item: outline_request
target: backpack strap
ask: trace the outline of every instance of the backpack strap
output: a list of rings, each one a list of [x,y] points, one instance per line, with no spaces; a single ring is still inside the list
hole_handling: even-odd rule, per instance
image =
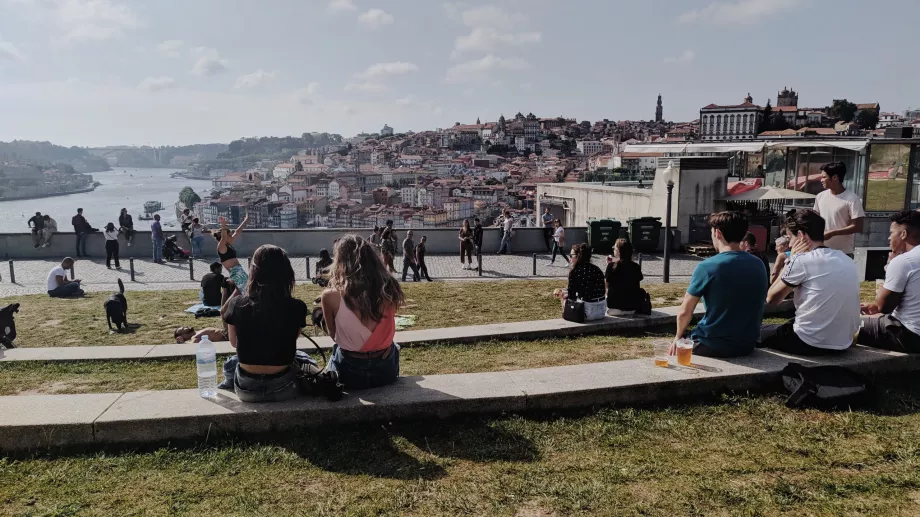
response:
[[[786,407],[791,409],[801,407],[808,398],[816,393],[817,389],[814,384],[803,379],[802,383],[795,392],[792,393],[787,399],[785,403]]]

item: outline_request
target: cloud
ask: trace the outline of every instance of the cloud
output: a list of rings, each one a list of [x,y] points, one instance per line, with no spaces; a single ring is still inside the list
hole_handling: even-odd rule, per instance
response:
[[[345,85],[344,90],[346,92],[357,92],[376,93],[388,91],[389,89],[387,85],[380,83],[370,82],[365,82],[357,83],[351,82]]]
[[[353,0],[330,0],[330,1],[327,7],[328,11],[333,12],[354,11],[358,8],[354,5]]]
[[[162,76],[164,77],[148,77],[142,80],[138,85],[138,89],[154,92],[169,89],[176,87],[176,81],[171,77]]]
[[[353,115],[357,113],[356,109],[348,105],[344,105],[343,108],[343,112],[348,115]]]
[[[200,55],[194,66],[190,72],[192,75],[203,76],[213,76],[225,72],[228,66],[228,60],[222,59],[218,51],[212,48],[198,47],[194,51]]]
[[[664,60],[665,63],[688,64],[695,60],[696,55],[695,51],[687,49],[682,52],[679,56],[673,57],[669,57]]]
[[[411,95],[396,100],[395,102],[397,105],[406,106],[411,105],[414,101],[413,97]]]
[[[373,29],[376,29],[386,25],[392,24],[394,20],[393,16],[380,9],[374,8],[360,14],[358,18],[359,22]]]
[[[185,43],[181,40],[166,40],[157,45],[156,50],[159,53],[170,58],[177,58],[181,57],[181,51],[184,47]]]
[[[397,62],[379,63],[369,66],[364,72],[354,75],[359,79],[368,79],[379,78],[394,75],[401,75],[419,70],[418,66],[412,63],[399,61]]]
[[[50,31],[60,41],[67,43],[77,43],[89,41],[102,41],[122,36],[126,30],[139,28],[142,24],[133,10],[120,0],[18,0],[33,7],[56,27],[56,31]]]
[[[455,4],[446,4],[445,7],[451,17],[470,27],[502,29],[507,30],[527,20],[525,15],[518,13],[510,13],[499,7],[493,6],[483,6],[470,9],[462,10]]]
[[[25,57],[17,47],[13,43],[0,39],[0,60],[24,61]]]
[[[489,52],[499,46],[503,46],[522,47],[528,45],[539,43],[542,39],[542,34],[539,32],[524,32],[520,33],[504,32],[494,28],[484,27],[478,27],[471,30],[470,34],[457,37],[455,41],[454,50],[454,55],[466,52]]]
[[[306,105],[313,105],[313,98],[320,88],[320,83],[314,81],[307,84],[307,86],[296,91],[294,95],[299,102]]]
[[[522,59],[516,58],[503,58],[490,54],[480,59],[466,62],[457,65],[447,70],[445,80],[448,83],[458,83],[474,81],[479,81],[487,77],[490,73],[501,70],[518,71],[529,69],[531,65]]]
[[[236,83],[235,87],[238,89],[253,89],[261,86],[272,79],[276,76],[276,72],[274,71],[267,72],[261,69],[259,69],[250,74],[240,76],[236,79]]]
[[[732,2],[722,1],[713,2],[706,7],[689,11],[678,16],[678,22],[683,23],[705,22],[716,24],[750,24],[761,21],[765,18],[780,12],[794,7],[799,4],[800,0],[737,0]]]

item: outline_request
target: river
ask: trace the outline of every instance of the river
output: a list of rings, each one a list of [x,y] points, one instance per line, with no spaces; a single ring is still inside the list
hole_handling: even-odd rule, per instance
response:
[[[178,193],[186,186],[192,187],[203,198],[209,194],[212,186],[210,181],[202,180],[172,179],[169,175],[182,169],[157,168],[153,169],[121,168],[112,171],[92,173],[93,179],[102,184],[91,192],[27,200],[0,201],[0,233],[27,232],[27,221],[36,211],[51,215],[57,222],[60,231],[72,231],[70,221],[77,208],[83,208],[85,217],[94,227],[102,229],[107,222],[118,223],[118,216],[121,208],[126,208],[134,218],[136,228],[145,230],[148,223],[138,220],[138,216],[143,214],[143,204],[147,201],[161,201],[165,209],[159,213],[164,222],[176,223],[174,205],[178,200]]]

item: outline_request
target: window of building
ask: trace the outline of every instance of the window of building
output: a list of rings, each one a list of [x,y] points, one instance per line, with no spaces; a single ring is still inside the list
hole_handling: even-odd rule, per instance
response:
[[[874,144],[870,146],[868,176],[866,184],[865,207],[867,211],[896,211],[904,208],[911,152],[909,144]]]

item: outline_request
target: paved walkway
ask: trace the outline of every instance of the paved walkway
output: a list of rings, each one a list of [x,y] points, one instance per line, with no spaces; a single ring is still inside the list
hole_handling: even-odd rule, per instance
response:
[[[526,278],[554,278],[565,277],[568,273],[567,263],[557,258],[556,264],[550,264],[550,254],[538,254],[536,273],[534,275],[532,255],[483,255],[483,277],[475,271],[463,270],[457,256],[436,255],[427,257],[429,273],[434,280],[460,280]],[[208,266],[211,260],[195,260],[191,279],[188,263],[153,264],[147,257],[134,260],[135,280],[128,288],[133,291],[198,288],[201,277],[208,272]],[[0,297],[28,294],[45,293],[47,273],[58,264],[58,260],[13,261],[16,284],[11,283],[9,263],[0,263]],[[86,290],[107,292],[116,289],[116,279],[121,278],[127,285],[130,281],[129,259],[122,260],[123,271],[106,269],[104,258],[79,259],[75,266],[75,277],[82,279]],[[687,281],[696,265],[701,259],[690,255],[676,254],[671,259],[670,275],[674,281]],[[642,255],[642,268],[647,281],[659,282],[663,273],[663,261],[661,255]],[[306,257],[294,257],[292,261],[297,280],[301,282],[308,281]],[[604,268],[604,257],[599,256],[593,258],[598,267]],[[316,258],[311,256],[309,263],[312,277]],[[401,268],[401,257],[396,257],[396,265]]]

